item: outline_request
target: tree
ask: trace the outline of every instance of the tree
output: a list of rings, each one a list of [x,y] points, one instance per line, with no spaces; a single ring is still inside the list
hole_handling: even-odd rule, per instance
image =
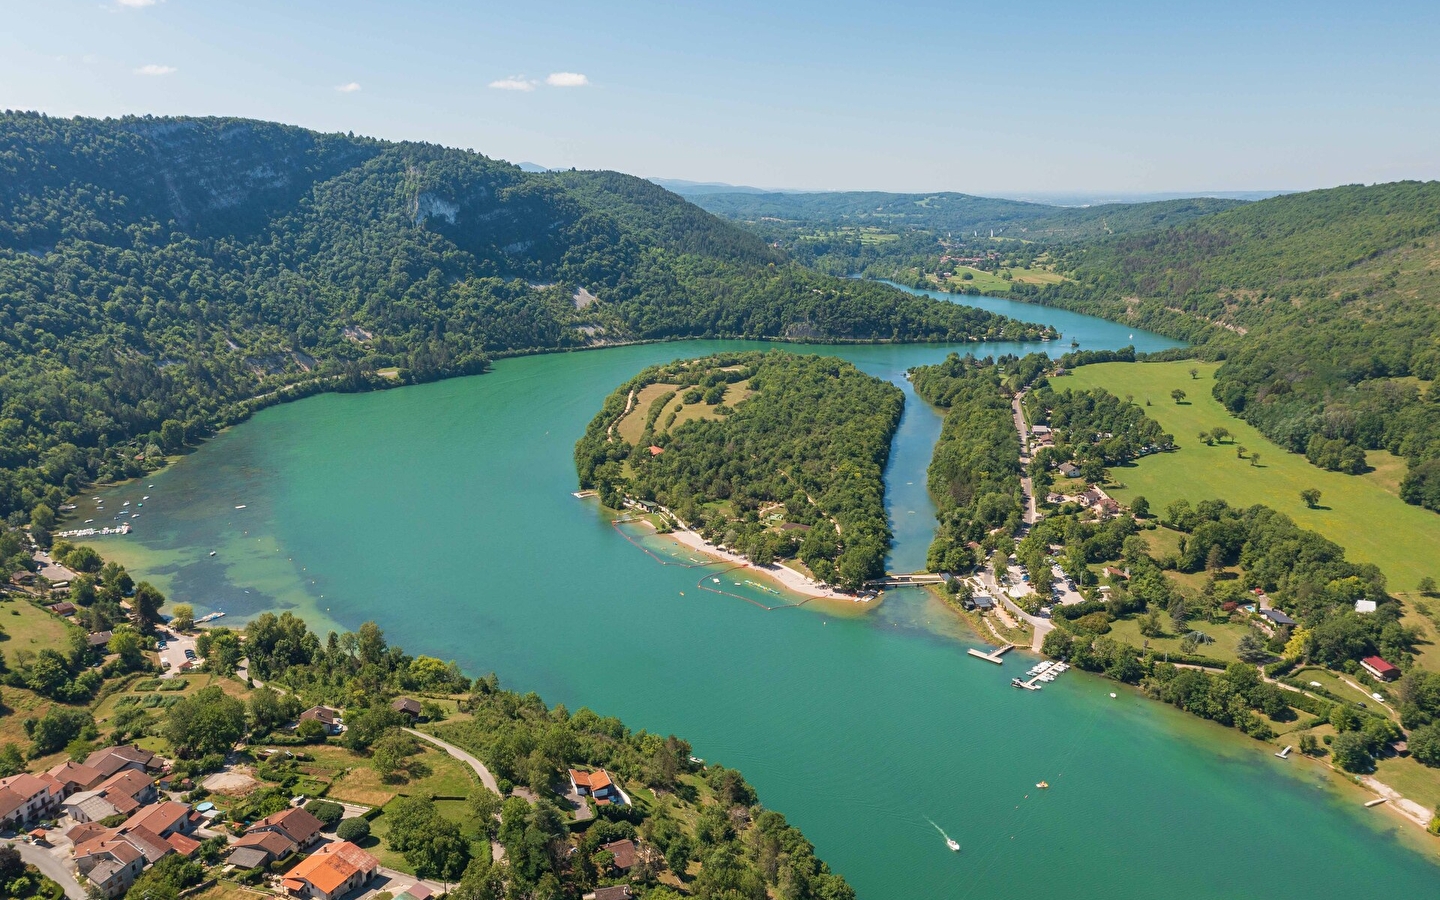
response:
[[[173,629],[183,632],[188,631],[194,626],[194,607],[186,602],[173,605],[170,625]]]
[[[1411,756],[1426,766],[1435,767],[1440,767],[1440,723],[1433,723],[1412,730],[1408,739],[1408,745]]]
[[[1336,766],[1347,772],[1358,773],[1369,771],[1372,767],[1372,759],[1369,742],[1364,735],[1356,731],[1346,731],[1336,735],[1331,745],[1331,755]]]
[[[35,725],[31,735],[34,745],[30,756],[36,758],[60,751],[77,738],[93,740],[98,736],[93,717],[85,710],[53,705]]]
[[[366,839],[370,833],[370,824],[363,818],[356,817],[341,820],[336,829],[337,839],[358,843]]]
[[[1189,369],[1189,373],[1192,379],[1198,379],[1199,375],[1199,370],[1193,367]]]
[[[473,789],[467,797],[467,804],[470,811],[487,835],[493,836],[497,826],[495,819],[500,813],[504,800],[497,794],[482,785]]]
[[[1299,746],[1301,753],[1307,755],[1314,755],[1319,749],[1319,743],[1312,733],[1306,732],[1301,735]]]
[[[0,881],[6,881],[23,873],[25,866],[24,860],[12,845],[0,845]]]
[[[65,555],[63,561],[66,566],[78,572],[91,574],[99,571],[103,564],[103,560],[99,554],[94,548],[87,546],[81,546],[75,548]]]
[[[1137,495],[1132,499],[1130,504],[1133,515],[1138,519],[1148,518],[1150,512],[1150,507],[1147,498],[1142,495]]]
[[[1185,400],[1187,393],[1182,389],[1176,388],[1170,392],[1170,395],[1176,404],[1180,404]]]
[[[25,760],[18,745],[14,743],[7,743],[0,747],[0,778],[6,778],[20,773],[25,770]]]
[[[237,699],[226,695],[218,685],[211,685],[176,703],[168,711],[161,731],[182,759],[191,759],[210,754],[222,754],[227,752],[244,736],[246,729],[245,704]]]
[[[1419,592],[1426,595],[1432,595],[1436,593],[1437,589],[1436,580],[1432,577],[1426,576],[1421,578],[1417,586]]]
[[[148,582],[142,582],[135,586],[135,592],[131,602],[134,613],[142,629],[148,630],[160,622],[159,611],[165,602],[165,597],[160,591]]]
[[[53,530],[56,522],[56,515],[53,509],[47,505],[42,503],[36,505],[32,510],[30,516],[30,522],[32,526],[46,532]]]
[[[1250,454],[1250,463],[1252,467],[1259,467],[1260,455],[1257,451]]]
[[[1206,570],[1213,572],[1217,572],[1225,567],[1224,553],[1220,545],[1216,544],[1210,547],[1206,557]]]
[[[1246,632],[1238,641],[1236,647],[1236,654],[1239,659],[1251,663],[1260,663],[1269,657],[1264,640],[1253,632]]]
[[[1212,438],[1218,443],[1223,442],[1228,439],[1231,435],[1228,429],[1222,426],[1217,426],[1211,430]]]
[[[145,662],[141,640],[139,634],[128,628],[121,628],[115,630],[106,646],[109,652],[118,655],[121,663],[126,669],[131,670],[141,667]]]
[[[345,811],[342,804],[317,798],[308,801],[305,805],[306,810],[322,822],[326,829],[335,828],[340,823]]]
[[[323,743],[326,739],[328,733],[325,726],[316,719],[306,719],[299,722],[295,732],[297,739],[306,744]]]
[[[1305,489],[1300,491],[1300,497],[1307,507],[1313,509],[1317,507],[1322,495],[1320,490],[1311,488],[1312,489]]]
[[[185,428],[183,424],[172,419],[163,422],[160,431],[162,448],[168,454],[173,454],[183,447],[185,440]]]
[[[405,766],[407,758],[418,751],[418,747],[413,738],[397,729],[389,732],[373,745],[371,759],[372,766],[380,776],[381,780],[388,783],[400,780],[400,771]]]
[[[1236,450],[1237,458],[1244,458],[1248,450],[1248,448],[1244,445],[1236,444]]]

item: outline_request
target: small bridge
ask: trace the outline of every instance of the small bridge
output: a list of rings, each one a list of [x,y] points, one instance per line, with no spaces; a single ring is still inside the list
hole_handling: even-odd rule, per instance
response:
[[[899,587],[943,583],[943,577],[939,574],[919,572],[915,573],[891,573],[882,578],[865,583],[867,587],[882,588]]]

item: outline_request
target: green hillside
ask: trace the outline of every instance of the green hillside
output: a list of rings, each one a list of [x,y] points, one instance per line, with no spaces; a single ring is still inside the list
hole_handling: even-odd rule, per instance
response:
[[[1409,472],[1400,489],[1405,499],[1440,511],[1440,408],[1430,384],[1440,370],[1440,183],[1403,182],[1371,186],[1351,186],[1274,198],[1220,213],[1181,227],[1103,241],[1062,252],[1056,266],[1072,280],[1052,287],[1025,290],[1033,299],[1124,321],[1199,343],[1201,355],[1225,361],[1216,374],[1214,396],[1272,440],[1325,468],[1355,473],[1366,469],[1362,450],[1385,450],[1408,459]]]
[[[8,113],[0,115],[0,514],[25,516],[42,500],[52,506],[90,479],[137,475],[187,440],[244,417],[259,405],[317,390],[350,390],[480,372],[494,355],[681,337],[765,337],[825,341],[1017,338],[1038,334],[1038,328],[968,308],[916,298],[880,285],[829,278],[797,266],[752,235],[645,181],[611,172],[533,174],[473,152],[415,143],[393,143],[248,120],[135,117],[102,120]]]

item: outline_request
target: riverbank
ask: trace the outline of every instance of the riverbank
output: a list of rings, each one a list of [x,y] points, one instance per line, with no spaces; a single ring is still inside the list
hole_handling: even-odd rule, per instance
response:
[[[790,592],[808,598],[870,603],[854,595],[845,593],[824,585],[781,563],[770,566],[758,566],[742,555],[724,549],[708,542],[696,532],[678,528],[658,536],[670,539],[688,548],[724,562],[730,563],[776,582]]]

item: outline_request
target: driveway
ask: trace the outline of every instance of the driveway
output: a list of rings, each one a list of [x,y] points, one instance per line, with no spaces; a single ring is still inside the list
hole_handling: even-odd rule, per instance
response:
[[[87,900],[87,893],[80,885],[73,874],[51,848],[40,847],[26,842],[16,841],[14,845],[26,863],[34,866],[47,877],[60,884],[69,900]]]
[[[493,792],[503,797],[503,793],[499,790],[497,781],[485,765],[475,757],[467,752],[432,735],[424,733],[412,728],[403,728],[404,731],[443,750],[451,756],[469,765],[475,772],[485,786]]]

